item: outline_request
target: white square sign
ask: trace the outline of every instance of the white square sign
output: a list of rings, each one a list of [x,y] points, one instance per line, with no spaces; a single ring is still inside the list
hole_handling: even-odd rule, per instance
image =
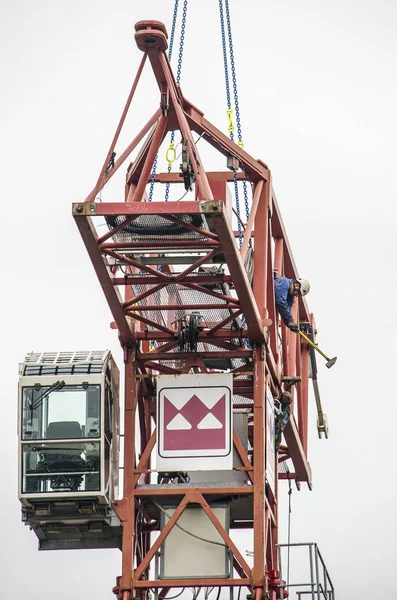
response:
[[[231,374],[193,374],[189,375],[160,375],[157,380],[157,470],[208,470],[231,469],[233,465],[232,424],[232,390],[233,380]]]

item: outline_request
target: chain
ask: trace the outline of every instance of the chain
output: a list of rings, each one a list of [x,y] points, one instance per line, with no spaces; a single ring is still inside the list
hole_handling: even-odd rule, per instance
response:
[[[238,215],[237,224],[238,228],[239,242],[240,248],[242,245],[242,229],[240,215],[240,207],[239,194],[238,185],[237,172],[235,168],[233,171],[233,181],[234,183],[235,195],[236,211]]]
[[[228,115],[232,115],[231,103],[230,88],[228,67],[227,54],[226,41],[224,19],[223,4],[223,0],[219,0],[219,8],[220,18],[221,32],[223,53],[225,80],[226,91],[227,109]],[[230,138],[234,141],[233,131],[233,127],[229,126]]]
[[[239,104],[237,86],[237,82],[232,38],[231,23],[229,5],[229,0],[225,0],[226,17],[229,43],[230,61],[232,78],[234,97],[236,120],[238,141],[238,145],[242,148],[244,147],[244,143],[242,139],[242,134]],[[248,199],[247,183],[244,179],[243,184],[243,189],[246,217],[247,222],[250,214],[249,200]]]
[[[165,198],[165,202],[168,202],[169,198],[170,183],[167,183],[166,185]],[[171,134],[170,140],[170,144],[174,143],[175,135],[175,131],[172,131]],[[171,171],[171,167],[169,163],[167,170],[169,174]]]
[[[233,46],[232,37],[230,16],[229,5],[228,0],[225,0],[226,19],[228,32],[230,63],[234,96],[235,109],[237,130],[239,145],[242,143],[242,137],[240,115],[239,104],[238,99],[237,84],[235,66]]]
[[[150,186],[149,191],[148,201],[152,203],[154,189],[155,177],[157,169],[158,158],[158,154],[157,154],[154,161],[152,169]]]
[[[173,15],[170,38],[170,41],[168,53],[168,58],[171,62],[177,20],[179,0],[175,0]],[[178,61],[178,67],[179,79],[182,63],[182,59],[184,39],[186,22],[187,0],[184,0],[181,34],[181,38]],[[150,203],[153,199],[154,186],[155,182],[155,177],[157,170],[158,158],[158,154],[157,154],[154,161],[152,169],[148,200]],[[167,183],[165,201],[168,201],[169,197],[169,186],[171,185]],[[171,133],[171,142],[174,142],[174,132]],[[168,167],[168,172],[170,172],[172,168]]]
[[[187,10],[188,0],[184,0],[182,15],[182,18],[179,51],[178,56],[177,74],[176,81],[178,85],[180,82],[182,65],[183,55],[185,34],[186,28],[186,24]],[[168,202],[169,199],[170,183],[167,183],[165,193],[165,202]],[[171,131],[170,144],[174,143],[175,137],[175,131]],[[171,171],[171,165],[169,163],[167,170],[169,174]],[[169,60],[171,60],[171,53],[169,53]],[[176,2],[180,0],[176,0]],[[176,15],[175,20],[176,22]],[[175,16],[175,10],[174,13]]]
[[[171,31],[169,49],[168,53],[168,57],[169,61],[171,61],[173,46],[175,33],[177,17],[179,0],[175,0],[174,10],[173,15]]]
[[[234,143],[234,128],[232,116],[231,98],[230,91],[229,69],[228,64],[224,15],[223,4],[223,0],[219,0],[219,9],[221,32],[223,54],[227,108],[228,122],[228,129],[230,138]],[[240,205],[237,172],[234,168],[233,173],[233,177],[235,196],[236,211],[239,218],[240,216]],[[238,217],[237,222],[240,248],[242,245],[242,230],[240,218],[239,219]],[[230,28],[230,16],[227,1],[226,4],[228,31]],[[235,80],[234,57],[233,59],[233,65],[232,76],[234,76],[233,85],[235,90]],[[229,47],[231,47],[230,34],[229,36]],[[232,51],[229,56],[233,57]],[[235,98],[236,96],[236,90],[235,92]]]
[[[181,27],[180,42],[178,59],[177,74],[176,81],[178,85],[180,83],[182,64],[183,52],[184,46],[184,42],[186,26],[186,22],[187,10],[188,0],[184,0],[183,10],[182,15],[182,22]]]

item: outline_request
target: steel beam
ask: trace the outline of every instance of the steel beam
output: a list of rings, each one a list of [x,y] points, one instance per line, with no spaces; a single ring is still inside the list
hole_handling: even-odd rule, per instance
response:
[[[251,582],[251,578],[244,578],[238,579],[226,578],[222,579],[218,578],[189,578],[189,579],[185,578],[181,579],[153,580],[143,581],[135,581],[135,587],[138,589],[162,588],[166,580],[168,586],[174,588],[187,588],[196,587],[200,588],[204,586],[207,587],[240,587],[249,586]]]
[[[254,438],[253,442],[254,470],[253,474],[254,478],[254,526],[253,530],[254,536],[254,550],[253,583],[254,588],[263,588],[265,584],[265,524],[264,520],[265,510],[265,452],[266,430],[266,412],[265,399],[266,395],[265,372],[265,349],[264,345],[255,347],[254,356]]]
[[[127,115],[141,75],[146,61],[147,55],[143,55],[142,59],[135,78],[124,109],[115,133],[106,157],[95,187],[87,199],[89,203],[94,200],[98,192],[106,182],[105,175],[114,150]],[[148,128],[149,129],[152,124],[150,124]],[[145,133],[141,134],[145,136]],[[113,167],[114,170],[115,165]]]
[[[240,349],[239,350],[219,351],[205,351],[193,353],[184,352],[162,353],[156,352],[155,350],[148,353],[139,353],[139,360],[145,361],[148,360],[164,360],[168,361],[181,360],[188,360],[194,354],[206,358],[252,358],[252,350]]]
[[[184,98],[183,103],[184,109],[191,129],[196,132],[220,152],[226,156],[234,156],[239,162],[241,166],[250,179],[255,182],[261,179],[265,181],[269,181],[269,170],[265,164],[255,160],[245,151],[232,141],[224,134],[208,121],[204,118],[204,114],[195,107]]]
[[[92,221],[90,217],[73,214],[82,238],[92,262],[102,288],[117,326],[122,345],[129,347],[133,346],[135,342],[134,334],[127,320],[122,307],[123,300],[117,289],[113,285],[107,266],[104,261],[98,248],[97,241],[98,237]]]
[[[300,439],[299,431],[293,413],[283,432],[288,448],[292,462],[293,462],[296,474],[296,478],[301,482],[307,482],[310,489],[312,485],[312,478],[311,469],[306,457],[302,443]]]
[[[221,211],[213,214],[212,220],[220,241],[223,252],[233,278],[236,292],[244,312],[244,316],[251,339],[256,342],[265,342],[264,329],[264,323],[261,318],[250,283],[249,283],[242,259],[236,245],[232,229],[225,216]]]
[[[154,181],[158,183],[167,184],[167,183],[172,184],[182,184],[183,180],[179,173],[174,173],[162,172],[164,173],[159,173],[154,176]],[[234,175],[233,171],[223,171],[213,172],[207,171],[207,177],[210,182],[214,180],[224,180],[230,182],[234,182]],[[236,175],[238,181],[246,181],[248,178],[246,174],[242,172],[237,172]]]
[[[234,339],[243,339],[248,337],[248,333],[246,329],[242,330],[233,330],[229,329],[225,330],[205,330],[198,333],[197,340],[210,343],[212,340],[223,339],[221,340]],[[165,340],[173,338],[176,332],[176,330],[168,334],[165,332],[156,332],[144,330],[135,334],[136,339],[147,340]],[[153,326],[156,324],[153,321]]]

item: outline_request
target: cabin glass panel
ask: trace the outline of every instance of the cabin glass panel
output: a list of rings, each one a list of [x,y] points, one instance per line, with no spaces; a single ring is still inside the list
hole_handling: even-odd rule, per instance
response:
[[[51,389],[55,386],[40,386],[24,387],[22,391],[22,440],[43,439],[67,439],[91,437],[100,438],[100,385],[65,385],[64,387]]]
[[[57,383],[47,386],[37,385],[22,387],[22,446],[21,450],[22,468],[22,493],[32,494],[54,492],[76,492],[99,491],[101,487],[101,442],[101,388],[100,384],[61,385]]]
[[[22,493],[69,492],[100,491],[100,442],[81,442],[67,442],[23,444],[22,449]]]

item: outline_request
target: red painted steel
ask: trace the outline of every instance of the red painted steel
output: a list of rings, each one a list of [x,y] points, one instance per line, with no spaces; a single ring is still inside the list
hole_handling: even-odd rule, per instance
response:
[[[139,67],[129,95],[123,112],[105,160],[99,176],[95,187],[87,199],[90,202],[94,200],[101,187],[106,184],[106,170],[119,137],[121,130],[123,126],[139,81],[141,75],[146,61],[147,56],[145,54],[142,59]],[[114,169],[112,175],[115,172]]]
[[[178,173],[160,173],[156,174],[154,180],[159,183],[170,183],[174,184],[179,183],[183,183],[183,180]],[[217,181],[225,181],[234,182],[234,173],[231,171],[223,172],[225,171],[211,172],[207,172],[207,177],[210,183],[214,180]],[[237,180],[240,181],[248,180],[248,176],[243,173],[237,172]]]
[[[197,283],[201,284],[206,283],[210,283],[214,284],[221,283],[227,283],[233,285],[232,277],[229,275],[199,275],[193,274],[187,279],[184,278],[178,281],[183,284],[188,283]],[[154,284],[159,283],[159,277],[155,276],[151,277],[145,277],[137,275],[131,276],[126,275],[122,278],[120,277],[112,279],[113,285],[131,285]]]
[[[227,303],[219,303],[215,304],[205,303],[206,304],[190,303],[191,304],[184,303],[183,308],[190,311],[195,310],[199,307],[202,310],[209,310],[213,309],[217,310],[222,309],[237,309],[239,305]],[[164,311],[177,310],[181,308],[181,304],[165,304],[167,305],[159,304],[149,305],[143,304],[145,305],[134,305],[130,307],[130,311]]]
[[[174,588],[209,586],[233,587],[246,586],[256,600],[269,598],[269,573],[277,571],[278,485],[276,480],[274,491],[266,484],[265,459],[267,435],[266,385],[277,397],[285,388],[281,375],[298,375],[302,378],[296,389],[294,405],[299,425],[293,414],[284,431],[285,444],[281,444],[278,461],[292,460],[293,466],[288,476],[311,486],[311,471],[307,458],[309,349],[280,322],[274,305],[273,267],[290,277],[297,277],[298,273],[272,186],[270,172],[266,164],[253,158],[205,119],[203,114],[185,99],[176,83],[166,54],[167,32],[160,22],[146,21],[136,25],[136,42],[144,55],[120,121],[94,188],[85,201],[73,204],[73,213],[112,313],[125,357],[125,400],[124,487],[123,498],[114,504],[123,525],[122,573],[114,590],[119,600],[147,600],[150,588],[159,588],[164,595]],[[167,476],[160,487],[152,486],[151,459],[155,447],[156,433],[151,426],[157,421],[155,395],[157,373],[178,375],[194,369],[210,373],[221,366],[234,374],[234,408],[251,410],[249,436],[252,449],[248,453],[234,430],[233,441],[249,483],[242,485],[204,485],[176,487]],[[156,553],[182,513],[191,503],[201,506],[230,550],[234,570],[231,578],[155,580],[149,568]],[[147,202],[146,188],[152,177],[153,162],[169,130],[175,130],[184,139],[195,179],[194,200]],[[107,170],[147,56],[158,84],[161,107],[139,132],[111,169]],[[236,238],[236,212],[229,209],[227,182],[233,182],[233,171],[207,172],[193,139],[193,132],[197,133],[220,153],[233,159],[239,180],[247,180],[253,184],[253,200],[248,223],[242,221],[243,241],[241,249]],[[254,531],[254,562],[252,570],[211,509],[211,498],[243,499],[248,496],[253,500],[244,526]],[[143,144],[127,170],[124,202],[94,202],[96,196],[143,139]],[[181,351],[177,337],[179,319],[192,311],[203,312],[203,326],[197,337],[197,352]],[[175,506],[176,510],[155,541],[151,540],[149,522],[156,526],[147,513],[151,500]],[[303,297],[293,308],[297,322],[314,322]],[[179,173],[159,173],[154,182],[178,185],[184,181]],[[139,421],[140,455],[138,465],[135,458],[135,420]],[[96,228],[96,219],[102,224],[105,218],[110,230],[99,235]],[[246,272],[252,249],[253,253],[253,280]],[[155,264],[161,253],[161,270]]]

